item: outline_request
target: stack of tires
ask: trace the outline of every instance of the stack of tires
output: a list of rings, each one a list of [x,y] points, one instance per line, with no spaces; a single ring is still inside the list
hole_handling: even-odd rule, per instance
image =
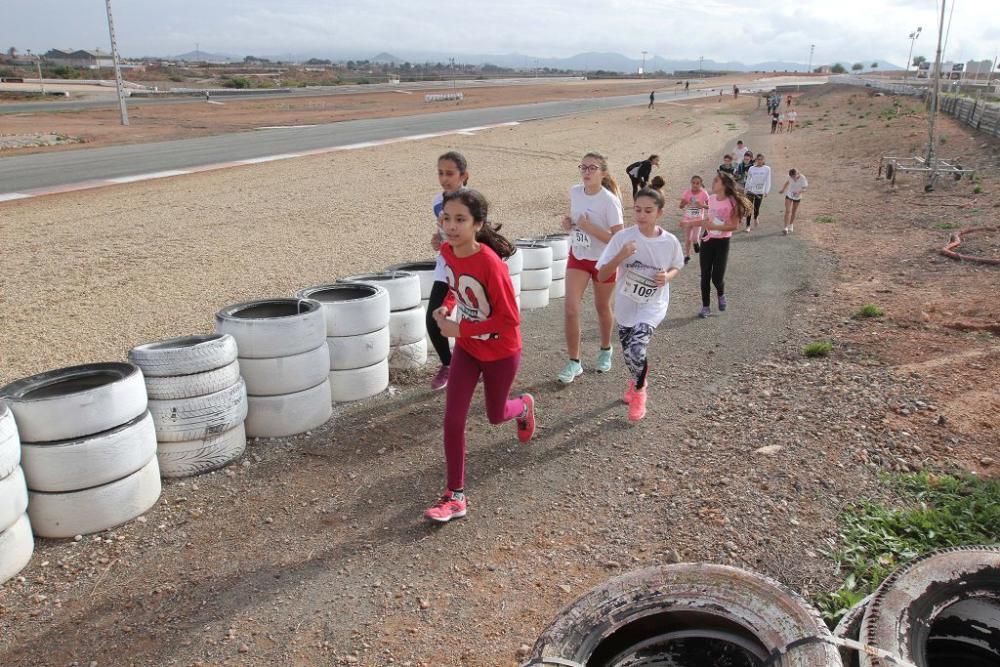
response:
[[[28,564],[33,553],[33,537],[29,519],[26,513],[28,502],[28,495],[23,472],[20,466],[20,443],[13,415],[4,401],[0,400],[0,584],[16,575]]]
[[[434,281],[434,275],[436,264],[434,260],[401,263],[391,266],[386,269],[387,272],[397,272],[401,271],[416,274],[420,283],[421,303],[426,313]]]
[[[504,260],[511,278],[514,290],[516,300],[519,310],[521,303],[520,299],[521,291],[521,275],[523,271],[523,263],[524,255],[515,247],[515,253]]]
[[[553,248],[538,241],[524,240],[517,243],[518,254],[523,255],[523,269],[520,276],[520,306],[522,310],[531,310],[547,307],[550,299],[550,288],[552,281]]]
[[[162,477],[186,477],[217,469],[241,456],[246,446],[244,423],[248,410],[247,393],[237,358],[237,343],[231,335],[211,334],[180,337],[141,345],[130,350],[129,359],[142,370],[148,397],[148,406],[155,425],[160,473]]]
[[[551,234],[536,240],[552,248],[553,255],[552,270],[552,281],[549,288],[549,299],[559,299],[565,297],[565,279],[570,246],[568,234]]]
[[[323,424],[332,416],[332,398],[329,378],[330,356],[326,336],[327,331],[326,320],[320,302],[311,299],[275,298],[235,304],[222,309],[216,314],[216,329],[218,333],[231,335],[237,343],[239,367],[246,385],[248,407],[245,425],[246,435],[250,437],[283,437],[306,432]]]
[[[390,343],[389,365],[390,369],[410,370],[422,367],[427,362],[428,344],[426,337],[425,312],[421,302],[421,289],[420,278],[414,273],[403,271],[389,271],[382,273],[363,274],[344,278],[341,283],[358,283],[383,287],[389,293],[390,313],[389,327]]]
[[[342,283],[316,286],[299,290],[297,297],[321,302],[326,326],[326,341],[330,359],[328,376],[333,402],[346,402],[359,400],[377,395],[388,387],[390,339],[389,323],[390,317],[389,295],[386,289],[376,285]]]
[[[137,366],[127,363],[96,363],[54,370],[17,381],[0,390],[0,396],[6,398],[17,423],[21,444],[21,463],[28,490],[28,513],[33,532],[41,537],[63,538],[105,530],[122,524],[144,513],[156,503],[161,491],[153,418],[147,409],[147,397],[142,373]]]

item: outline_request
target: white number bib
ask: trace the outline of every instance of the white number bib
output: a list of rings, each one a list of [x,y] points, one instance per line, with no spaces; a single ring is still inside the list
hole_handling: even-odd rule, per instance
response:
[[[703,210],[699,207],[693,207],[693,206],[686,209],[685,213],[685,217],[689,219],[696,219],[700,220],[704,218]]]
[[[588,249],[592,246],[592,241],[590,236],[578,228],[574,228],[573,232],[572,245],[574,248],[583,249]]]
[[[625,274],[624,279],[624,286],[625,296],[639,304],[646,304],[654,300],[657,296],[660,289],[655,280],[646,277],[632,270],[628,270]]]

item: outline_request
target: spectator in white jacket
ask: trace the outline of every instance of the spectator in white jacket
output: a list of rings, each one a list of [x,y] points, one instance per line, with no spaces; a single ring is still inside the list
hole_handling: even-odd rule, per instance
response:
[[[748,171],[745,186],[745,193],[752,204],[752,226],[757,227],[761,204],[763,199],[770,191],[772,186],[771,173],[771,168],[765,164],[765,155],[759,152],[755,158],[754,166],[750,167]],[[746,230],[749,234],[751,226],[751,216],[748,211],[746,219]]]

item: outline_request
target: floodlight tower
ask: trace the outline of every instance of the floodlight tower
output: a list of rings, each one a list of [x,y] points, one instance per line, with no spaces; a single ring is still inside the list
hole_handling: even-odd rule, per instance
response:
[[[911,43],[905,70],[904,73],[904,80],[908,79],[908,73],[910,65],[912,61],[912,53],[914,45],[915,40],[918,39],[923,28],[919,27],[908,35]]]
[[[120,66],[116,37],[112,15],[111,0],[106,0],[106,6],[111,48],[113,62],[116,80],[116,84],[120,106],[121,123],[124,127],[129,125],[127,107],[125,99],[125,91]]]

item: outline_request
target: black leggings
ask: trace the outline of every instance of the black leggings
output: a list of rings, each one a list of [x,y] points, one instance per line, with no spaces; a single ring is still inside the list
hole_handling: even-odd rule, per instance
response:
[[[642,179],[634,177],[630,174],[628,174],[631,181],[632,186],[633,202],[639,189],[645,186],[645,183]]]
[[[715,285],[719,297],[725,294],[724,285],[724,280],[730,244],[730,238],[710,238],[702,241],[700,254],[701,282],[701,290],[703,307],[710,307],[711,285]]]
[[[449,290],[448,284],[444,282],[434,281],[427,308],[426,319],[426,327],[429,338],[443,366],[450,366],[452,354],[448,339],[442,334],[438,325],[433,316],[434,311],[442,306]]]
[[[760,209],[763,198],[763,194],[746,193],[747,196],[752,203],[753,209],[752,218],[755,219],[759,218]],[[751,216],[748,211],[746,218],[746,226],[749,227],[751,223]]]

